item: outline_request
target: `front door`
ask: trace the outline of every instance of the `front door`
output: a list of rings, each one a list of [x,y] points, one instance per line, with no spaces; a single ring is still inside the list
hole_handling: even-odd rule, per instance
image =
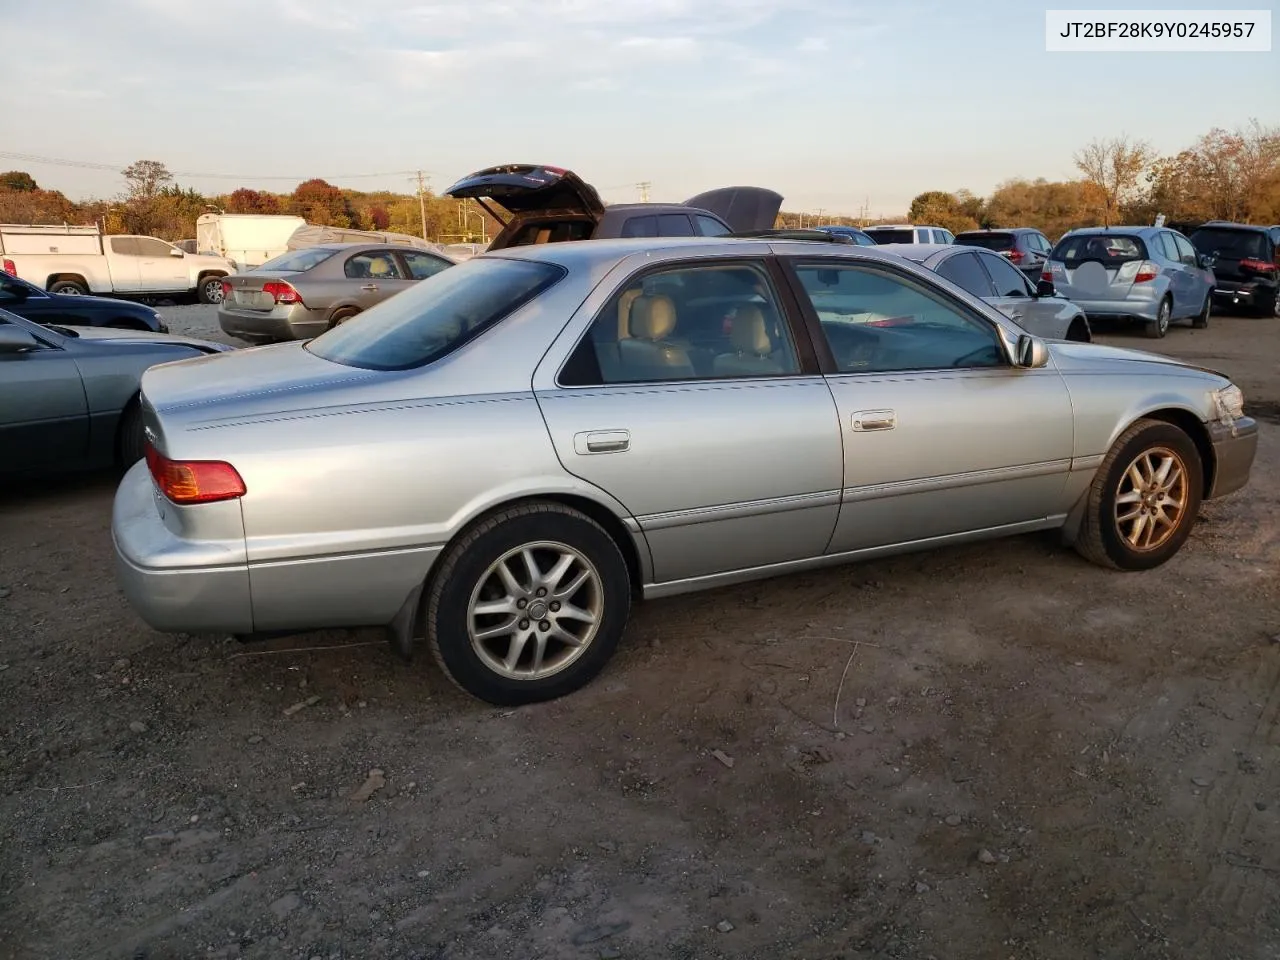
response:
[[[80,374],[74,360],[52,342],[41,339],[41,348],[25,353],[0,353],[0,464],[7,468],[38,470],[77,465],[86,455],[89,432],[87,401]]]
[[[845,461],[842,507],[829,550],[834,553],[922,541],[972,531],[1031,525],[1066,512],[1066,482],[1074,450],[1073,411],[1064,381],[1053,366],[1031,370],[1012,367],[994,322],[895,266],[796,258],[793,262],[797,287],[831,357],[829,382],[839,411]]]
[[[535,391],[560,460],[570,472],[614,496],[637,521],[649,545],[656,582],[666,583],[823,555],[838,515],[843,466],[839,425],[831,393],[818,370],[811,347],[802,349],[764,261],[746,259],[664,266],[624,280],[596,314],[600,300],[587,301],[594,318],[561,369],[562,351],[553,351],[535,379]],[[583,327],[571,321],[566,337]]]
[[[143,291],[157,293],[180,293],[190,289],[193,285],[183,256],[176,255],[178,249],[156,238],[141,236],[132,238],[137,244],[139,272]]]

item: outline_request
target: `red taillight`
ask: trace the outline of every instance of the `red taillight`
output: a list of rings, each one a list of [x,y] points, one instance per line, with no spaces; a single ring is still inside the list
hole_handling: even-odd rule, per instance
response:
[[[1046,266],[1041,273],[1040,279],[1046,281],[1051,281],[1054,279],[1052,269]]]
[[[15,277],[17,276],[16,267],[13,261],[9,259],[3,259],[3,268],[4,272]]]
[[[1022,251],[1015,250],[1003,251],[1003,255],[1015,264],[1019,263],[1024,259],[1024,255]]]
[[[262,292],[271,295],[277,304],[285,304],[302,303],[302,299],[298,291],[287,282],[279,281],[270,281],[263,284]]]
[[[229,281],[223,280],[221,283],[223,298],[226,299],[233,298],[234,290],[233,286]]]
[[[1133,283],[1140,283],[1152,281],[1159,275],[1159,271],[1157,267],[1150,263],[1143,263],[1139,268],[1133,280]]]
[[[1241,260],[1239,264],[1241,269],[1264,273],[1268,273],[1277,272],[1278,268],[1276,264],[1264,260],[1252,258],[1246,258]]]
[[[146,450],[146,460],[150,471],[161,493],[176,504],[197,504],[234,499],[246,494],[245,484],[233,465],[219,461],[177,461],[169,459],[148,443]]]

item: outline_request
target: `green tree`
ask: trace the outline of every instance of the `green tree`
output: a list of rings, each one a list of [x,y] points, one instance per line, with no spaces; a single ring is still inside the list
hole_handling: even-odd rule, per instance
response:
[[[124,169],[122,174],[126,181],[129,199],[151,200],[157,195],[161,188],[173,181],[173,177],[164,164],[153,160],[139,160]]]
[[[18,192],[34,192],[40,189],[31,175],[23,171],[10,171],[0,174],[0,189]]]

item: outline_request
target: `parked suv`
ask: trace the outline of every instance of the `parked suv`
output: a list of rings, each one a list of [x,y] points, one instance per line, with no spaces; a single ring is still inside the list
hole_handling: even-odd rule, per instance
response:
[[[1004,257],[1030,277],[1033,282],[1039,279],[1052,246],[1043,233],[1033,228],[1014,228],[965,231],[955,236],[954,244],[980,247],[990,250]]]
[[[1192,232],[1189,239],[1200,255],[1211,258],[1216,281],[1214,296],[1218,305],[1247,306],[1263,316],[1280,316],[1280,301],[1277,296],[1280,285],[1280,226],[1255,226],[1223,221],[1210,221]]]
[[[645,203],[605,205],[595,188],[569,170],[544,165],[510,164],[488,168],[469,175],[444,191],[450,197],[476,199],[504,228],[486,249],[493,251],[510,247],[557,242],[636,237],[722,236],[730,233],[773,228],[783,197],[770,190],[753,187],[728,187],[703,193],[681,204]],[[496,203],[511,215],[506,221],[485,202]]]
[[[1086,228],[1066,233],[1050,253],[1041,278],[1052,282],[1058,294],[1079,305],[1091,321],[1104,317],[1141,322],[1148,337],[1163,338],[1174,319],[1191,319],[1193,327],[1208,327],[1215,279],[1209,259],[1198,254],[1187,238],[1172,230],[1147,226],[1120,227]]]
[[[949,231],[941,227],[900,224],[898,225],[877,225],[863,228],[863,232],[874,240],[876,244],[949,244],[954,242],[954,235]]]

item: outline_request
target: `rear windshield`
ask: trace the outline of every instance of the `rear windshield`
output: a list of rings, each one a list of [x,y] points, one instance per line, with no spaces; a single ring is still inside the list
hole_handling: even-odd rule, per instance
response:
[[[1220,258],[1241,259],[1250,258],[1266,260],[1272,259],[1267,250],[1266,238],[1261,232],[1216,228],[1196,230],[1189,238],[1199,253],[1216,256]]]
[[[310,269],[334,255],[337,251],[333,248],[306,248],[286,253],[270,260],[248,272],[269,272],[273,273],[288,272],[302,272]]]
[[[956,236],[954,240],[954,244],[974,246],[997,251],[1003,251],[1013,249],[1015,245],[1015,236],[1010,233],[963,233]]]
[[[591,238],[596,224],[591,220],[575,219],[558,221],[537,221],[524,224],[502,245],[506,247],[587,240]]]
[[[877,229],[873,228],[865,231],[877,244],[910,244],[914,242],[914,231],[909,229]]]
[[[1063,263],[1071,269],[1086,261],[1098,261],[1106,267],[1116,267],[1122,264],[1147,258],[1147,250],[1141,238],[1132,235],[1092,234],[1064,238],[1056,245],[1050,255],[1051,260]]]
[[[339,325],[309,342],[305,348],[317,356],[343,365],[378,370],[398,370],[424,365],[444,357],[501,320],[561,279],[567,272],[560,266],[532,261],[481,256],[437,273],[363,313],[357,321]]]

